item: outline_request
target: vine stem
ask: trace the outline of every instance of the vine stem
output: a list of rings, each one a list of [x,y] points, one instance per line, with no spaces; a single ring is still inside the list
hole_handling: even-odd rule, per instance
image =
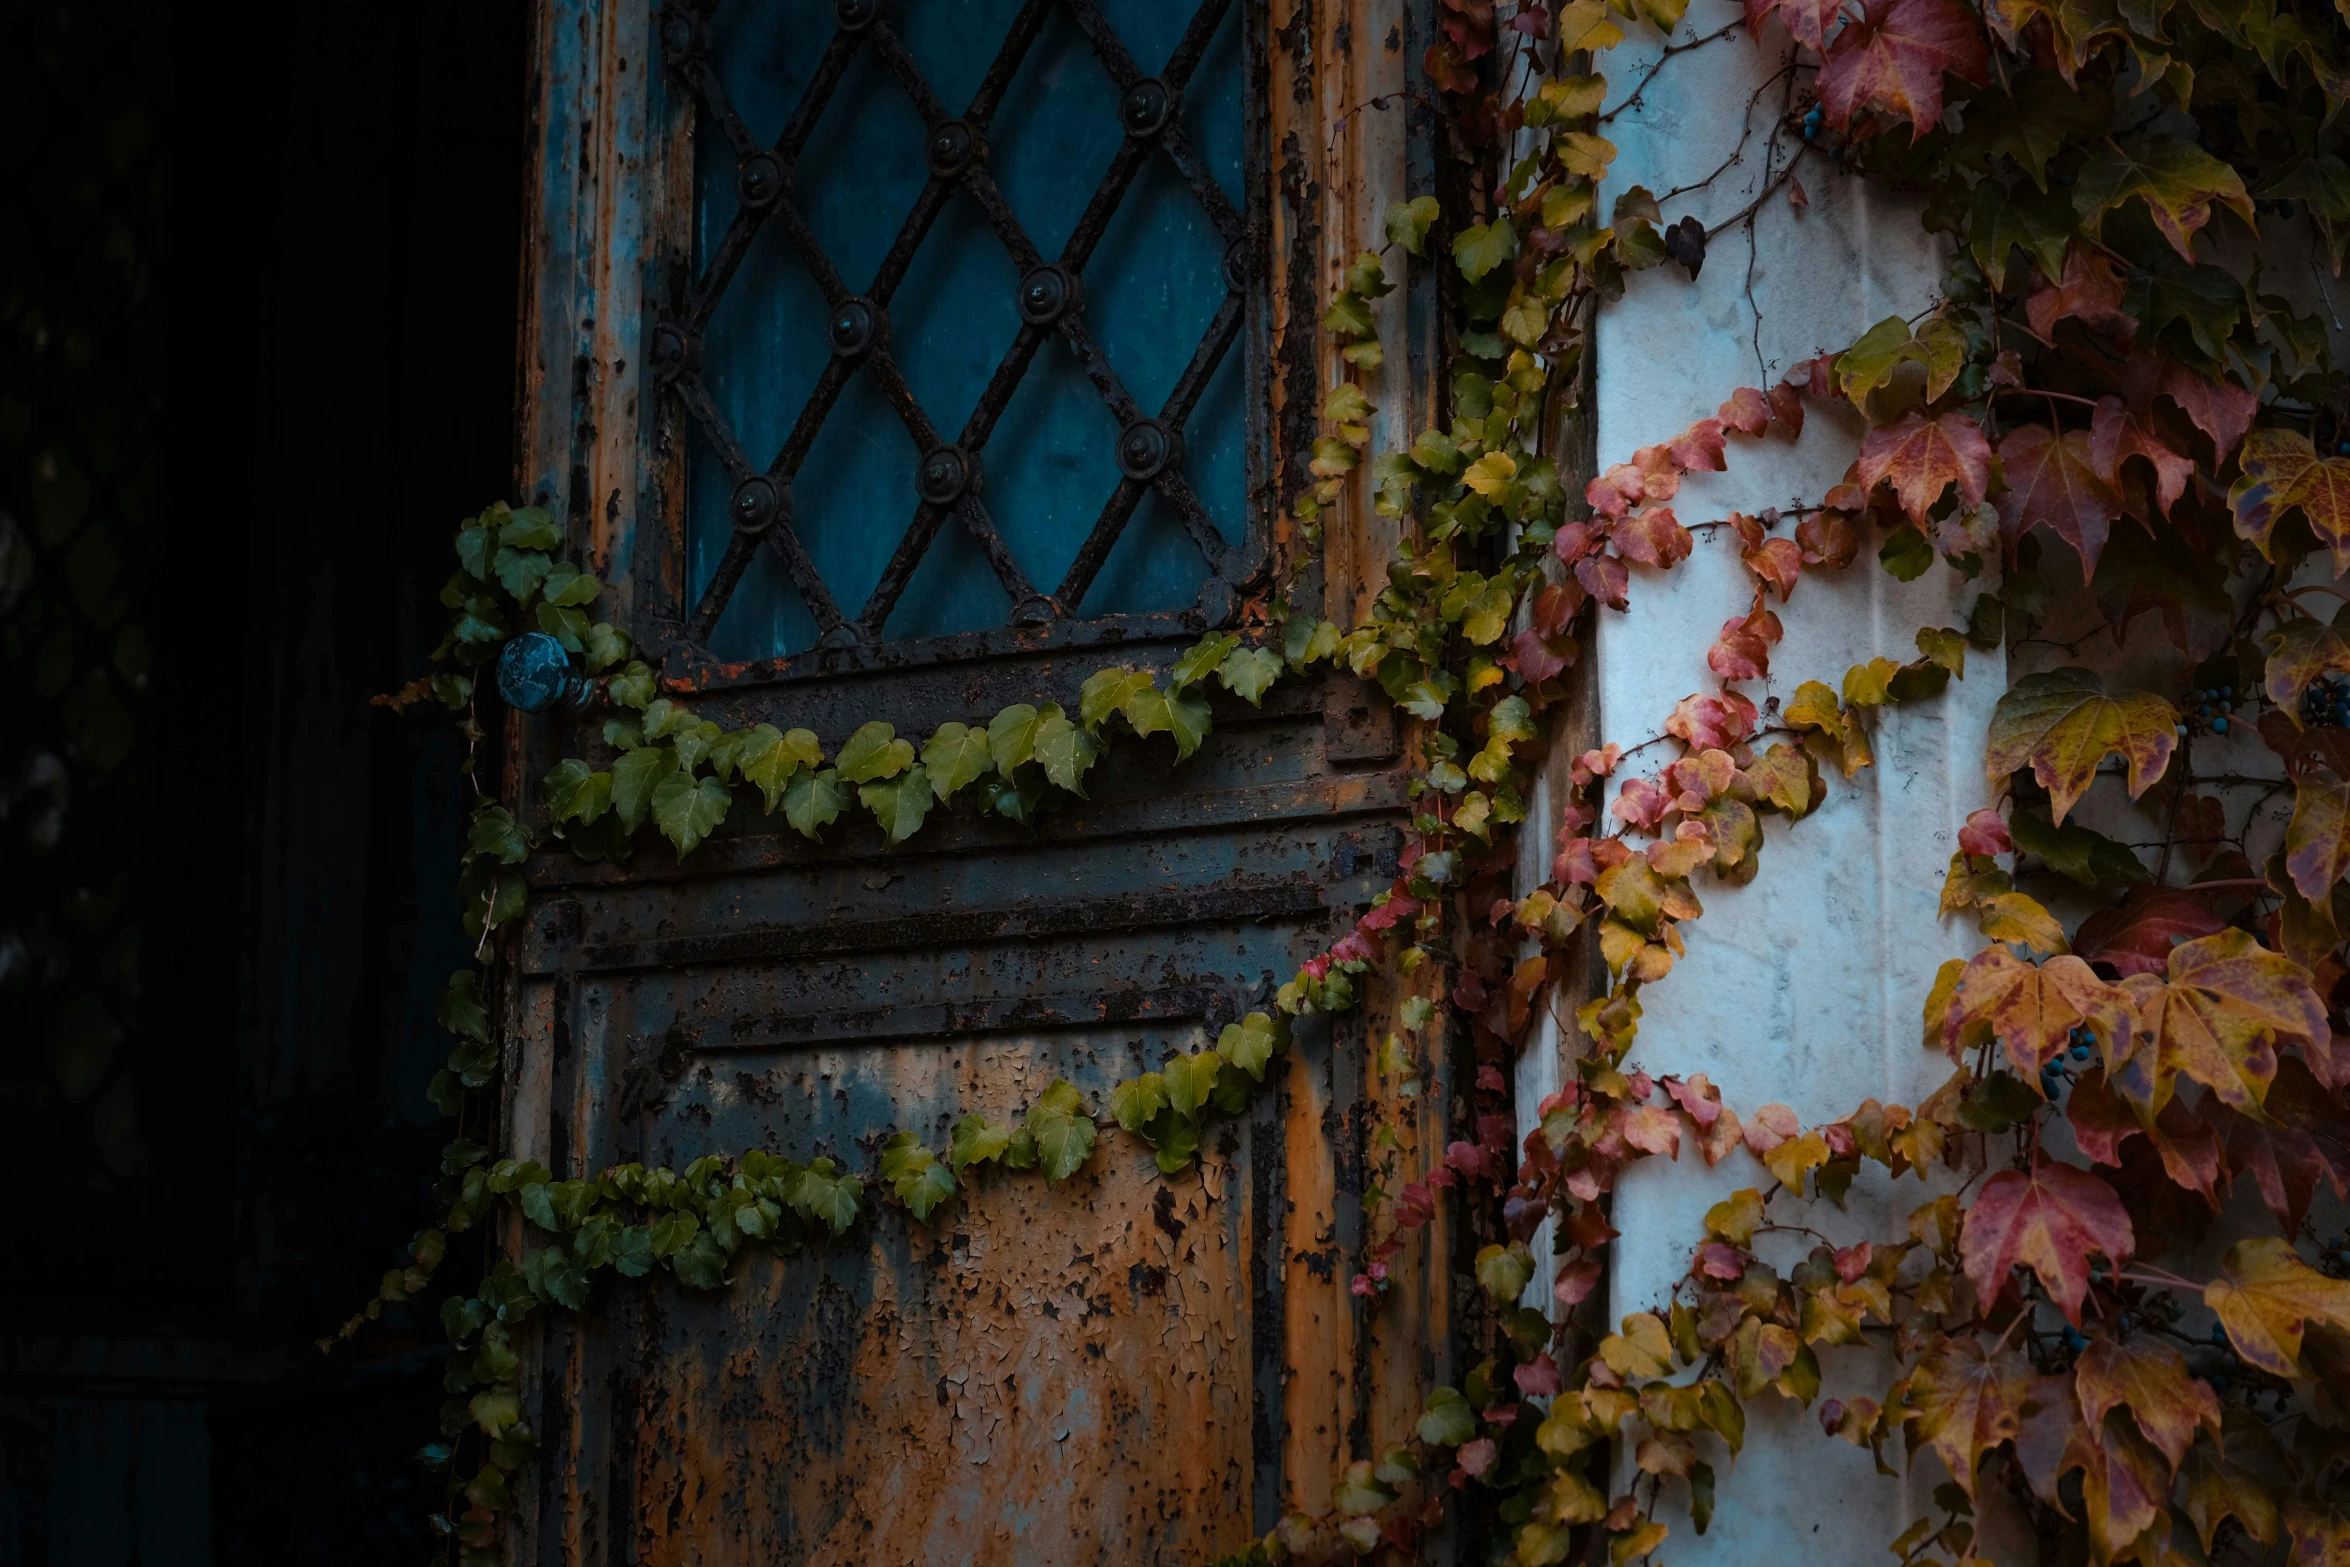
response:
[[[1644,92],[1671,59],[1718,41],[1744,26],[1744,17],[1739,17],[1713,33],[1677,45],[1668,44],[1622,103],[1597,117],[1597,123],[1606,124],[1620,114],[1641,103]]]

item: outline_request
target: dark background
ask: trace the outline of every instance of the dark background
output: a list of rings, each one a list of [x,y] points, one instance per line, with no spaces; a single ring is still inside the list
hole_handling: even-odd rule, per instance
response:
[[[441,1131],[422,1091],[444,1048],[430,1022],[439,984],[464,955],[451,896],[461,807],[455,742],[427,718],[398,719],[365,701],[405,680],[438,637],[451,529],[512,484],[517,276],[528,84],[523,0],[404,0],[398,5],[171,7],[158,0],[0,0],[0,1112],[15,1238],[0,1248],[0,1563],[420,1562],[436,1487],[410,1455],[433,1434],[440,1370],[437,1327],[397,1313],[330,1357],[310,1345],[362,1302],[425,1217]]]

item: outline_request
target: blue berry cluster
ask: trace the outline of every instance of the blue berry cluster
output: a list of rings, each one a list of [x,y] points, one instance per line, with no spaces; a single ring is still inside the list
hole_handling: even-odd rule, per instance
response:
[[[2071,1075],[2065,1064],[2067,1056],[2077,1069],[2089,1062],[2094,1054],[2095,1036],[2087,1027],[2075,1027],[2070,1034],[2068,1047],[2064,1054],[2045,1062],[2041,1070],[2041,1088],[2044,1097],[2053,1100]]]
[[[2334,726],[2350,728],[2350,680],[2340,675],[2322,676],[2307,688],[2302,699],[2302,720],[2306,727]]]
[[[1802,121],[1802,132],[1806,140],[1817,140],[1824,121],[1823,111],[1820,105],[1814,103],[1805,114]]]
[[[2213,734],[2224,735],[2229,733],[2231,718],[2235,711],[2235,693],[2233,685],[2222,685],[2197,689],[2190,694],[2196,705],[2190,718],[2193,723],[2207,727]],[[2178,734],[2184,739],[2188,731],[2188,725],[2178,726]]]

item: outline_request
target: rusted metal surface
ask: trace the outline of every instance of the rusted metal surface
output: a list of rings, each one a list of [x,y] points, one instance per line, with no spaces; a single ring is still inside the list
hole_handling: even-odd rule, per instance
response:
[[[884,1202],[838,1246],[779,1263],[748,1254],[721,1295],[632,1285],[606,1310],[547,1324],[527,1366],[544,1457],[513,1536],[517,1562],[1202,1562],[1265,1530],[1287,1509],[1324,1506],[1335,1466],[1402,1436],[1446,1362],[1449,1238],[1436,1226],[1404,1257],[1375,1331],[1346,1287],[1360,1244],[1366,1139],[1377,1115],[1399,1117],[1423,1150],[1442,1146],[1453,1078],[1440,1048],[1415,1103],[1365,1105],[1365,1041],[1393,1028],[1401,997],[1382,990],[1340,1027],[1301,1026],[1276,1090],[1208,1135],[1199,1168],[1171,1180],[1114,1128],[1084,1172],[1058,1188],[1027,1174],[986,1174],[924,1226]],[[1015,1116],[1059,1075],[1100,1106],[1113,1082],[1208,1042],[1338,934],[1394,872],[1411,736],[1348,676],[1279,686],[1258,711],[1219,692],[1209,744],[1179,765],[1166,738],[1121,740],[1074,801],[1029,829],[946,809],[893,851],[868,819],[843,819],[817,845],[745,807],[683,866],[651,836],[626,866],[535,861],[507,1111],[512,1146],[567,1173],[754,1147],[868,1167],[888,1130],[915,1127],[937,1146],[963,1110]],[[724,725],[807,726],[832,750],[868,718],[915,735],[1019,701],[1075,703],[1083,676],[1109,662],[1163,669],[1213,612],[1054,624],[729,663],[685,639],[683,431],[634,347],[665,279],[690,251],[691,121],[647,70],[651,11],[612,0],[541,0],[541,207],[527,307],[525,476],[631,595],[629,622],[672,692]],[[1278,563],[1291,548],[1278,505],[1328,367],[1311,355],[1328,231],[1368,238],[1402,187],[1407,138],[1369,139],[1335,175],[1325,165],[1337,120],[1416,74],[1425,9],[1399,0],[1241,0],[1254,39],[1271,277],[1238,341],[1276,391],[1248,504]],[[1391,300],[1390,418],[1428,415],[1427,300]],[[515,724],[512,776],[597,745],[594,717]],[[1326,593],[1341,622],[1375,585],[1344,575]],[[1345,573],[1386,552],[1366,511]],[[1327,590],[1316,570],[1295,593],[1308,614]]]

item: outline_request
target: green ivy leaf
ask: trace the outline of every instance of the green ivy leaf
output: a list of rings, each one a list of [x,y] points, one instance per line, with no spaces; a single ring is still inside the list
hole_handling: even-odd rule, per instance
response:
[[[1966,633],[1952,628],[1928,628],[1920,628],[1916,635],[1916,645],[1922,655],[1958,678],[1964,678],[1967,638]]]
[[[1124,711],[1137,693],[1151,689],[1154,682],[1148,673],[1124,668],[1099,670],[1085,681],[1080,694],[1080,719],[1089,728],[1098,729],[1112,714]]]
[[[1968,234],[1971,251],[1994,290],[2007,289],[2010,251],[2020,247],[2048,278],[2063,276],[2065,251],[2076,226],[2071,206],[2062,192],[2045,193],[2020,184],[2012,188],[1988,176],[1976,184],[1969,207]]]
[[[1871,391],[1888,383],[1902,363],[1918,363],[1926,370],[1926,395],[1929,402],[1941,395],[1962,370],[1968,353],[1964,332],[1953,322],[1939,315],[1923,324],[1914,334],[1902,318],[1895,316],[1881,320],[1833,362],[1840,392],[1857,407]]]
[[[1383,227],[1387,238],[1414,257],[1425,256],[1426,236],[1440,215],[1441,209],[1437,198],[1431,195],[1423,195],[1410,200],[1391,204],[1384,214]]]
[[[659,1260],[669,1258],[691,1242],[700,1229],[700,1221],[692,1211],[674,1209],[652,1222],[649,1232],[649,1244],[652,1255]]]
[[[805,728],[794,728],[786,734],[763,722],[746,731],[736,755],[736,764],[744,780],[762,790],[765,811],[772,813],[785,798],[794,776],[803,770],[813,771],[823,765],[822,749],[815,735]]]
[[[540,630],[554,637],[570,654],[582,653],[588,624],[585,614],[578,609],[561,607],[542,601],[537,606],[534,613]]]
[[[1173,1058],[1162,1065],[1161,1074],[1165,1084],[1169,1107],[1179,1116],[1195,1120],[1212,1092],[1224,1062],[1222,1055],[1211,1051]]]
[[[490,856],[505,864],[519,864],[528,858],[530,845],[521,828],[509,812],[497,805],[488,805],[476,811],[469,828],[466,852],[468,856]]]
[[[1463,1394],[1451,1386],[1438,1386],[1427,1395],[1416,1429],[1421,1440],[1431,1446],[1458,1447],[1475,1437],[1477,1426],[1476,1414]]]
[[[480,581],[487,581],[492,575],[490,563],[496,547],[495,530],[468,525],[456,534],[454,540],[455,552],[463,572]]]
[[[615,704],[642,711],[653,700],[657,690],[657,683],[654,671],[641,661],[631,661],[620,675],[612,678],[607,684],[607,694]]]
[[[652,798],[652,813],[657,829],[675,845],[680,861],[723,823],[731,803],[731,793],[715,778],[697,777],[681,769],[667,773],[656,786]]]
[[[1023,1131],[1032,1139],[1034,1156],[1049,1182],[1057,1183],[1075,1172],[1090,1154],[1097,1130],[1076,1088],[1065,1079],[1056,1079],[1024,1118]]]
[[[1455,262],[1465,280],[1474,284],[1518,253],[1517,237],[1507,215],[1499,215],[1490,223],[1472,224],[1455,239],[1453,249]]]
[[[913,1131],[901,1131],[892,1136],[881,1151],[881,1173],[918,1221],[927,1221],[932,1211],[957,1189],[953,1171],[938,1160]]]
[[[2073,192],[2074,205],[2087,232],[2100,234],[2103,215],[2132,200],[2143,200],[2157,229],[2182,259],[2193,264],[2192,238],[2208,221],[2215,203],[2235,211],[2249,228],[2255,221],[2253,207],[2237,170],[2194,144],[2170,135],[2150,137],[2141,150],[2130,151],[2108,137],[2079,172]]]
[[[957,1171],[973,1164],[990,1162],[1002,1158],[1013,1138],[1014,1128],[990,1123],[985,1116],[977,1112],[970,1112],[958,1119],[952,1128],[949,1161]]]
[[[927,770],[918,762],[895,779],[859,786],[859,798],[884,829],[891,844],[902,842],[920,829],[933,802],[932,788]]]
[[[1265,1012],[1252,1012],[1240,1022],[1226,1025],[1221,1032],[1216,1045],[1216,1054],[1260,1083],[1263,1079],[1265,1069],[1279,1043],[1273,1022]]]
[[[1196,1153],[1200,1139],[1200,1129],[1196,1121],[1177,1115],[1169,1110],[1162,1113],[1144,1135],[1153,1146],[1155,1162],[1159,1170],[1166,1175],[1177,1175],[1189,1164]]]
[[[1219,668],[1240,642],[1236,633],[1225,632],[1208,635],[1177,659],[1170,672],[1170,690],[1180,690],[1205,678]]]
[[[1533,1263],[1525,1245],[1514,1243],[1510,1246],[1488,1245],[1477,1254],[1475,1268],[1479,1283],[1493,1300],[1505,1305],[1516,1300],[1524,1291],[1532,1277]]]
[[[989,723],[987,735],[990,752],[997,771],[1009,778],[1018,766],[1033,759],[1037,732],[1045,712],[1059,713],[1059,709],[1051,703],[1041,709],[1029,704],[1015,704],[1000,711]]]
[[[590,826],[603,816],[612,804],[613,779],[609,772],[591,771],[586,761],[568,757],[549,770],[542,787],[552,821],[558,824],[571,821]]]
[[[470,1039],[485,1042],[489,1039],[489,1018],[480,993],[478,971],[469,967],[453,972],[439,999],[437,1017],[441,1027]]]
[[[612,806],[626,831],[633,834],[645,818],[658,785],[675,770],[675,759],[666,747],[655,745],[629,751],[615,759],[612,769]]]
[[[535,550],[500,548],[493,558],[492,567],[499,584],[518,601],[528,602],[555,564],[548,556]]]
[[[1914,581],[1934,564],[1935,553],[1931,545],[1915,526],[1905,523],[1887,536],[1879,552],[1880,563],[1888,573],[1903,582]]]
[[[821,770],[799,770],[792,775],[785,789],[784,808],[788,824],[808,838],[815,839],[822,828],[835,821],[847,803],[848,793],[835,769],[826,768]]]
[[[950,800],[957,791],[975,781],[991,768],[992,757],[987,733],[953,720],[940,726],[925,744],[922,755],[922,764],[929,774],[933,791],[940,801]]]
[[[1301,617],[1294,617],[1283,625],[1282,656],[1290,666],[1302,667],[1318,660],[1331,657],[1338,651],[1341,636],[1334,624],[1328,621],[1311,621]]]
[[[498,530],[498,544],[521,549],[551,550],[561,546],[561,536],[546,508],[529,507],[512,510]]]
[[[1111,1115],[1124,1130],[1139,1135],[1159,1113],[1167,1107],[1168,1099],[1164,1078],[1159,1072],[1147,1072],[1138,1077],[1118,1084],[1112,1090],[1109,1101]]]
[[[1179,759],[1186,758],[1196,750],[1212,726],[1212,715],[1206,700],[1184,693],[1168,694],[1153,686],[1137,692],[1127,706],[1126,713],[1137,734],[1144,736],[1163,732],[1174,736]]]
[[[582,648],[585,665],[589,674],[598,674],[629,656],[632,649],[631,640],[625,632],[605,622],[597,622],[588,626],[582,637]]]
[[[1082,778],[1101,754],[1101,744],[1092,733],[1073,724],[1056,707],[1040,720],[1035,737],[1035,760],[1042,766],[1048,780],[1058,788],[1083,796]]]
[[[861,784],[895,776],[913,764],[915,753],[911,743],[897,738],[892,724],[878,720],[862,724],[842,747],[835,764],[840,777],[846,783]]]
[[[558,606],[581,606],[595,601],[602,592],[601,584],[593,574],[581,571],[568,562],[558,562],[551,567],[540,587],[544,604]]]
[[[786,1194],[786,1200],[800,1212],[827,1225],[835,1237],[846,1232],[858,1215],[863,1182],[855,1175],[838,1173],[830,1158],[818,1158],[796,1176]]]

